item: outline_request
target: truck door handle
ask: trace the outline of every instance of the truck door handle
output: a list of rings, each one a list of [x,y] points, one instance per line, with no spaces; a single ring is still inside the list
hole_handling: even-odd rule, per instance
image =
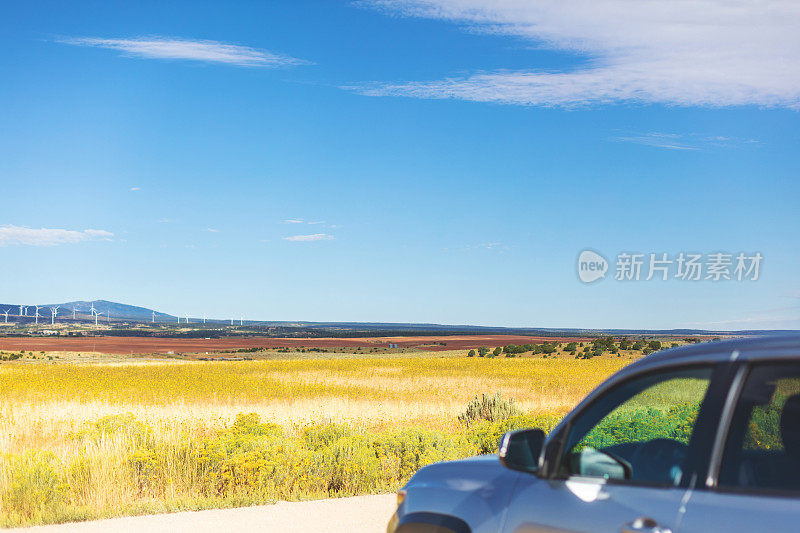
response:
[[[641,517],[623,526],[620,533],[672,533],[669,528],[660,527],[656,521],[651,518],[645,517]]]

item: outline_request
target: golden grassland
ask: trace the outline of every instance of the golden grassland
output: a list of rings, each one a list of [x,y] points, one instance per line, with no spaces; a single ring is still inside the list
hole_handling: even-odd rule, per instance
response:
[[[170,361],[69,364],[39,356],[36,361],[3,362],[0,371],[0,525],[22,525],[150,512],[368,493],[397,489],[423,464],[492,451],[498,436],[508,428],[536,424],[550,426],[607,376],[631,361],[630,357],[597,357],[586,361],[567,358],[468,358],[460,351],[373,357],[366,355],[224,362],[214,361]],[[497,392],[512,399],[524,414],[501,423],[461,424],[457,417],[477,394]]]

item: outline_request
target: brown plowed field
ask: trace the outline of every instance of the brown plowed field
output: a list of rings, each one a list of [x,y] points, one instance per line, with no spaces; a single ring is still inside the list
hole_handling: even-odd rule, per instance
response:
[[[434,351],[473,348],[481,346],[491,347],[512,344],[540,343],[549,341],[564,342],[587,340],[569,337],[545,337],[498,335],[476,336],[415,336],[348,338],[266,338],[262,337],[202,339],[135,337],[0,337],[0,350],[62,351],[73,352],[95,352],[111,354],[140,354],[173,352],[178,353],[253,348],[308,347],[329,348],[387,347],[391,342],[400,347]]]

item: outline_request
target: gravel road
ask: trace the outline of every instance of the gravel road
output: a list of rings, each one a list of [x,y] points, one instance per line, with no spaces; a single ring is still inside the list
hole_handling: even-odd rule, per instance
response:
[[[386,526],[396,506],[395,494],[319,500],[303,502],[282,502],[272,505],[131,517],[19,529],[4,530],[11,532],[16,531],[30,533],[175,533],[237,533],[260,532],[303,533],[381,533],[386,531]]]

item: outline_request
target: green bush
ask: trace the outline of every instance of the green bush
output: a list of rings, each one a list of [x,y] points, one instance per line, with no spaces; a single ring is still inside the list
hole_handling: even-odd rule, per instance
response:
[[[399,484],[405,483],[419,468],[431,463],[462,458],[480,453],[469,440],[459,435],[450,435],[437,431],[415,428],[410,428],[394,432],[380,435],[374,440],[375,452],[382,464],[383,471],[391,475],[390,481]]]
[[[514,404],[513,399],[506,399],[498,392],[493,395],[482,394],[481,396],[475,396],[469,403],[464,413],[459,416],[459,421],[468,425],[480,420],[485,420],[491,422],[498,422],[519,414],[519,411]]]
[[[58,517],[67,509],[70,496],[69,486],[61,475],[56,457],[50,452],[33,451],[7,457],[9,481],[6,489],[2,495],[4,520],[10,524],[19,523],[37,523],[59,521]]]
[[[497,452],[500,437],[507,432],[520,429],[536,428],[543,429],[546,433],[551,430],[560,422],[560,418],[554,415],[542,415],[538,416],[526,415],[516,415],[499,422],[482,421],[471,426],[466,434],[467,440],[475,447],[475,454],[488,454]]]

